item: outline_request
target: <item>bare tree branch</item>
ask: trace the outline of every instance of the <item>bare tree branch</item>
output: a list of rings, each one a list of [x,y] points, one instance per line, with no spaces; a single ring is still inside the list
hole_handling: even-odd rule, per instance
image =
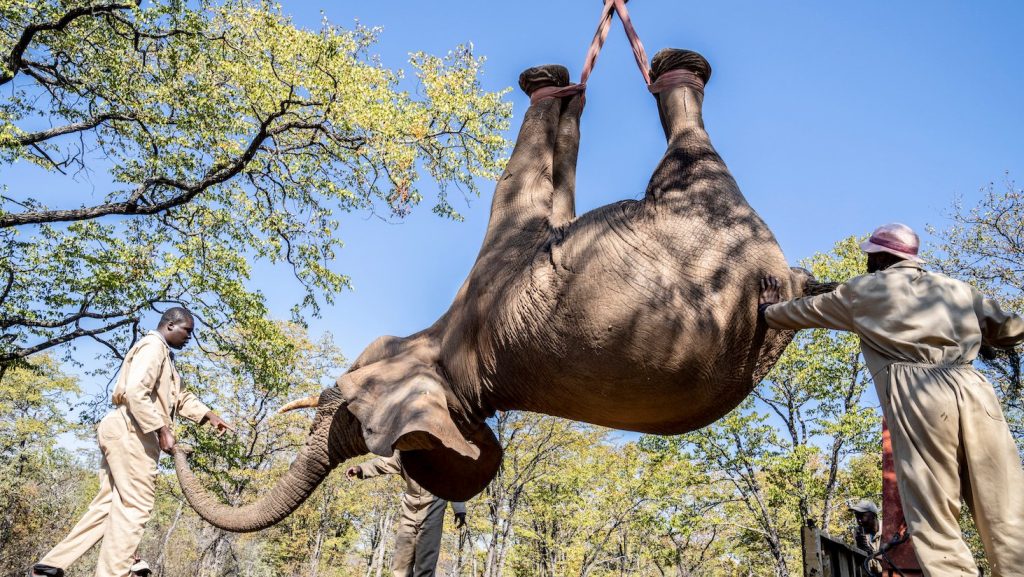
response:
[[[4,269],[8,276],[3,293],[0,296],[0,305],[6,300],[9,295],[14,283],[15,279],[15,274],[13,269],[8,268]]]
[[[0,73],[0,85],[5,84],[13,79],[24,64],[22,58],[37,33],[45,31],[59,31],[64,29],[73,21],[84,16],[89,16],[129,9],[138,6],[140,2],[129,4],[105,4],[93,6],[85,6],[72,9],[55,22],[48,22],[30,25],[23,30],[21,35],[9,54],[5,59],[5,70]]]
[[[29,356],[36,353],[62,344],[73,340],[77,338],[91,336],[101,334],[128,324],[135,323],[138,319],[133,317],[125,319],[94,329],[79,329],[51,339],[30,347],[18,349],[11,352],[0,355],[0,366]]]
[[[286,100],[281,102],[280,109],[262,121],[258,130],[242,153],[229,161],[216,164],[208,170],[203,179],[190,183],[164,177],[158,177],[145,180],[126,202],[109,203],[77,209],[33,211],[0,215],[0,228],[31,224],[78,221],[109,215],[152,215],[187,203],[211,187],[230,179],[242,171],[255,157],[264,141],[293,129],[307,129],[309,124],[302,122],[289,122],[270,128],[274,121],[287,113],[291,104],[309,104],[301,101]],[[176,189],[182,193],[152,204],[140,205],[139,201],[147,192],[160,187]]]
[[[133,314],[139,311],[143,306],[137,307],[127,310],[108,313],[92,313],[87,310],[88,303],[87,301],[77,313],[69,315],[61,319],[51,321],[39,320],[35,320],[25,317],[14,317],[0,318],[0,329],[5,329],[14,326],[21,326],[39,328],[57,328],[68,325],[83,319],[99,319],[104,320]]]
[[[53,128],[28,134],[18,139],[18,144],[22,146],[32,145],[41,142],[63,135],[80,132],[92,129],[109,120],[134,120],[131,116],[120,114],[108,113],[99,115],[89,120]]]

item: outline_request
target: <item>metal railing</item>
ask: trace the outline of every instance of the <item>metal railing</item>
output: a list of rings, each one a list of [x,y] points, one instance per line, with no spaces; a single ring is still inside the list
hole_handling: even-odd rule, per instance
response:
[[[871,577],[864,567],[868,557],[865,552],[831,537],[814,526],[804,526],[802,532],[804,577]]]

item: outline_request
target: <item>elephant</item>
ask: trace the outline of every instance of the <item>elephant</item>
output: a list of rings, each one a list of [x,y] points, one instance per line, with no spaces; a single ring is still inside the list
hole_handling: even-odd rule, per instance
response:
[[[503,451],[485,420],[499,411],[531,411],[613,428],[660,435],[678,434],[706,426],[738,405],[774,365],[794,334],[769,329],[757,316],[759,279],[768,274],[781,279],[784,299],[806,294],[815,282],[803,271],[789,268],[774,235],[747,202],[705,131],[702,118],[703,87],[712,74],[708,61],[696,52],[665,48],[650,61],[652,80],[675,79],[654,95],[668,146],[641,199],[616,202],[577,216],[573,205],[583,94],[569,89],[568,69],[554,64],[523,71],[518,84],[532,98],[506,169],[496,185],[487,230],[475,264],[448,309],[432,326],[407,337],[383,336],[371,343],[333,386],[300,405],[315,405],[316,411],[307,441],[282,479],[255,502],[236,508],[221,503],[198,483],[181,448],[175,452],[176,469],[185,496],[199,515],[217,527],[238,532],[260,530],[281,521],[301,504],[332,470],[347,459],[369,452],[387,456],[400,449],[407,472],[426,489],[444,499],[464,501],[483,490],[498,470]]]

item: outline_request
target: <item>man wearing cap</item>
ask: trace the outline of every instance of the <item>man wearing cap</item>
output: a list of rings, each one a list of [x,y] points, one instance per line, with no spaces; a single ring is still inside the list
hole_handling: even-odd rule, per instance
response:
[[[348,478],[367,479],[381,475],[391,474],[400,475],[407,486],[402,498],[402,513],[395,539],[395,550],[392,562],[392,570],[395,577],[434,577],[440,550],[444,515],[448,502],[428,492],[407,474],[402,464],[399,450],[390,457],[379,457],[350,468],[345,472]],[[457,529],[465,526],[466,508],[463,502],[450,502],[455,515]]]
[[[62,577],[65,569],[101,539],[95,577],[128,577],[133,563],[133,554],[141,540],[155,501],[155,485],[159,452],[173,453],[175,439],[172,430],[174,417],[179,414],[196,422],[211,424],[220,434],[233,429],[194,395],[181,387],[181,380],[173,364],[173,355],[169,349],[182,349],[190,339],[195,324],[191,313],[183,307],[173,307],[162,314],[156,331],[151,331],[131,348],[125,356],[113,395],[114,408],[97,425],[97,434],[101,457],[101,467],[99,492],[81,519],[64,540],[51,550],[31,571],[31,576]]]
[[[855,515],[856,525],[854,532],[854,541],[857,547],[864,551],[870,556],[879,551],[881,547],[881,534],[878,517],[879,509],[874,503],[868,500],[861,501],[849,504],[849,509]],[[867,564],[872,577],[882,576],[883,572],[882,563],[877,559],[871,559]]]
[[[759,311],[770,327],[781,329],[822,328],[851,331],[860,335],[863,355],[870,370],[892,436],[897,480],[907,524],[923,571],[928,577],[977,576],[977,570],[958,523],[962,496],[972,511],[994,576],[1024,576],[1024,468],[991,384],[971,365],[982,345],[1006,349],[1024,341],[1024,318],[1002,311],[998,303],[985,297],[968,284],[921,268],[918,236],[906,225],[895,223],[879,227],[861,247],[868,254],[867,273],[842,284],[831,293],[780,302],[780,282],[773,277],[762,278]]]

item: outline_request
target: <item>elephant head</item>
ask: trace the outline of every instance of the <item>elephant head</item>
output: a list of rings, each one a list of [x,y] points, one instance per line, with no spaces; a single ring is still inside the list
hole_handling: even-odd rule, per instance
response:
[[[333,469],[348,459],[370,452],[388,456],[395,450],[401,450],[403,465],[427,490],[454,500],[467,500],[481,491],[495,474],[501,461],[502,451],[490,429],[482,423],[475,424],[464,420],[457,427],[448,404],[448,386],[435,361],[431,364],[429,339],[402,339],[384,336],[369,347],[346,373],[338,378],[336,387],[326,389],[318,395],[291,403],[281,409],[315,408],[316,412],[306,442],[282,479],[267,493],[251,504],[236,508],[221,503],[202,486],[189,467],[186,447],[177,447],[174,454],[176,470],[184,495],[200,516],[219,528],[237,532],[257,531],[278,523],[300,506]]]

